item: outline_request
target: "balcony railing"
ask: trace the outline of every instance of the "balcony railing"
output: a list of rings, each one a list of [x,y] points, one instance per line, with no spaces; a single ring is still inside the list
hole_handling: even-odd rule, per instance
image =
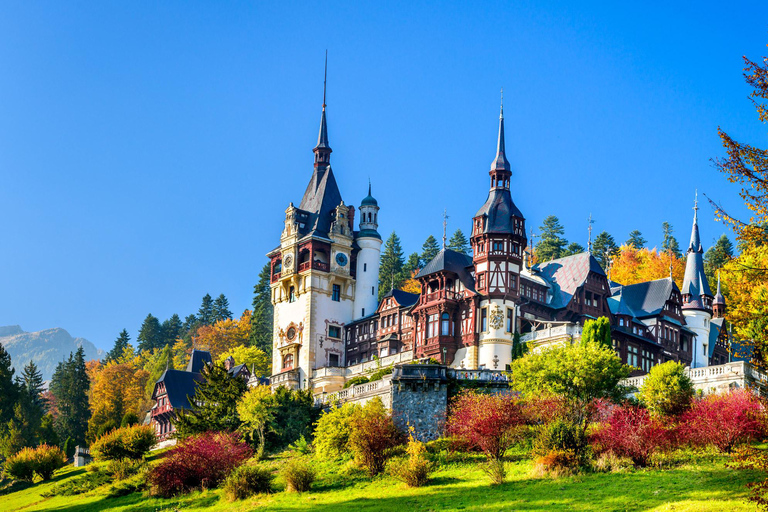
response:
[[[270,384],[275,385],[288,382],[294,382],[298,383],[300,380],[299,369],[290,369],[274,375],[270,379]]]
[[[509,378],[505,372],[497,370],[480,369],[478,370],[467,370],[448,368],[448,377],[457,380],[467,380],[483,382],[509,382]]]
[[[457,300],[460,298],[460,294],[455,292],[451,290],[438,290],[440,291],[433,292],[426,294],[426,302],[429,302],[442,299],[449,300]]]
[[[362,399],[371,396],[385,394],[391,387],[392,375],[385,375],[382,379],[367,383],[361,384],[344,389],[334,393],[322,393],[315,396],[315,401],[316,405],[320,406],[325,404],[337,402],[342,403],[355,399]]]

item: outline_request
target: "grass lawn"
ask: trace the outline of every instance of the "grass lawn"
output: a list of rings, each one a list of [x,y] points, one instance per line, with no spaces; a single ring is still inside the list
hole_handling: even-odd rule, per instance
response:
[[[139,511],[146,512],[184,510],[229,511],[263,510],[267,511],[364,511],[391,510],[406,512],[413,510],[480,511],[540,510],[619,511],[655,510],[660,511],[755,511],[755,506],[746,502],[747,490],[744,485],[761,477],[759,473],[725,468],[726,457],[709,455],[691,463],[667,470],[637,470],[624,473],[598,473],[556,479],[535,476],[531,461],[524,459],[508,463],[508,481],[501,486],[490,486],[480,466],[481,459],[470,456],[460,461],[446,463],[434,475],[430,486],[413,489],[388,476],[370,479],[346,463],[317,463],[319,477],[310,493],[292,494],[281,492],[233,503],[226,500],[220,490],[199,492],[173,499],[151,498],[139,492],[112,499],[106,496],[111,483],[87,493],[73,496],[42,497],[41,493],[64,481],[86,475],[85,469],[70,467],[59,471],[51,482],[40,483],[16,492],[0,496],[0,511],[50,511],[73,512],[96,511]],[[276,469],[286,460],[278,457],[266,463]],[[275,485],[282,491],[283,484],[278,477]]]

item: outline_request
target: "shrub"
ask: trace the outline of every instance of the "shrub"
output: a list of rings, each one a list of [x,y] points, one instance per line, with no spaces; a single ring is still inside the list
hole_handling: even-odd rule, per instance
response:
[[[301,455],[306,455],[310,454],[312,450],[312,446],[307,440],[303,434],[302,436],[289,446],[290,450],[297,453]]]
[[[35,448],[24,448],[14,455],[5,460],[5,473],[12,478],[25,481],[33,481],[34,475],[38,475],[41,479],[45,481],[50,479],[55,471],[66,464],[64,453],[59,447],[43,444]]]
[[[131,412],[127,412],[123,417],[121,421],[121,427],[126,427],[139,424],[139,417],[135,413]]]
[[[68,437],[65,441],[63,445],[63,450],[67,459],[71,459],[73,456],[75,451],[76,443],[72,437]]]
[[[306,492],[310,490],[316,476],[314,468],[304,460],[296,458],[290,461],[283,469],[281,473],[286,483],[287,491],[292,492]]]
[[[724,452],[730,453],[737,445],[747,443],[760,437],[765,433],[765,411],[758,398],[747,390],[737,390],[726,394],[713,394],[694,401],[690,410],[683,415],[681,419],[680,431],[683,439],[696,446],[712,445]]]
[[[391,417],[386,411],[380,399],[376,397],[354,413],[350,421],[351,429],[349,437],[349,447],[358,464],[367,470],[369,476],[375,476],[383,471],[388,457],[388,450],[403,443],[403,435],[396,427]]]
[[[249,446],[240,440],[239,435],[222,432],[209,432],[189,438],[169,451],[161,462],[150,471],[149,480],[153,491],[161,496],[168,497],[198,489],[216,487],[238,466],[252,456],[253,452]]]
[[[594,470],[597,472],[606,472],[621,473],[626,472],[634,468],[634,463],[629,457],[620,457],[611,452],[604,452],[598,456],[594,464]]]
[[[426,457],[427,449],[425,444],[417,440],[413,436],[412,431],[407,448],[408,458],[392,462],[389,469],[391,474],[405,483],[408,487],[421,487],[427,483],[430,475],[434,469],[434,464]]]
[[[272,492],[272,482],[274,477],[268,469],[257,465],[244,464],[233,471],[226,479],[224,483],[224,489],[226,495],[230,501],[241,500],[256,494],[264,494]]]
[[[334,459],[349,453],[348,445],[350,433],[352,428],[351,423],[351,419],[355,412],[359,410],[361,406],[351,403],[347,403],[339,407],[337,406],[323,413],[317,422],[314,435],[314,444],[318,457],[325,459]]]
[[[104,469],[104,472],[112,476],[116,480],[123,480],[138,473],[143,465],[143,461],[125,458],[124,459],[112,460],[108,463]]]
[[[150,425],[134,425],[113,430],[97,439],[91,447],[94,457],[103,460],[138,459],[142,458],[157,442],[155,431]]]
[[[535,466],[540,473],[555,477],[570,475],[574,473],[582,464],[582,457],[574,450],[560,450],[554,449],[538,457],[534,461]]]
[[[380,380],[386,375],[393,374],[393,366],[388,366],[390,367],[382,368],[370,375],[368,382],[372,382],[375,381]]]
[[[350,379],[346,381],[345,385],[344,383],[344,388],[348,388],[357,385],[367,383],[369,382],[369,378],[361,375],[362,376],[357,376]]]
[[[640,400],[652,414],[659,416],[679,416],[689,408],[694,395],[693,381],[685,374],[685,364],[669,361],[652,367],[641,388],[638,395]]]
[[[110,420],[99,426],[96,432],[96,437],[97,439],[114,430],[119,427],[118,426],[115,421]]]
[[[663,449],[668,445],[668,433],[660,421],[650,416],[647,409],[631,406],[625,407],[616,407],[607,421],[599,431],[593,435],[593,442],[597,452],[610,452],[619,457],[629,457],[635,465],[643,467],[647,465],[650,457],[655,451]]]

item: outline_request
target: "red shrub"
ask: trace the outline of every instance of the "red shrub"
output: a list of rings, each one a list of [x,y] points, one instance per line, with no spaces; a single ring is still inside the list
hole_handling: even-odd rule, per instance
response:
[[[198,489],[216,487],[237,467],[253,455],[251,448],[239,439],[239,435],[222,432],[209,432],[189,438],[168,452],[162,462],[152,469],[148,479],[158,494],[167,497]]]
[[[713,445],[725,452],[731,452],[735,446],[757,439],[765,434],[765,410],[758,397],[743,389],[724,394],[714,394],[694,401],[690,410],[683,414],[680,429],[681,438],[686,441],[697,446]]]
[[[349,447],[357,462],[368,471],[369,475],[374,476],[382,472],[389,456],[389,450],[403,443],[405,438],[395,425],[390,415],[385,409],[380,400],[373,400],[352,414],[350,421],[351,430],[349,437]]]
[[[591,437],[596,452],[611,452],[620,457],[629,457],[637,466],[645,466],[653,452],[668,445],[668,433],[661,422],[651,417],[647,409],[631,406],[622,407],[617,405],[612,411],[601,429]]]
[[[506,394],[487,395],[469,392],[460,394],[453,401],[446,429],[448,434],[458,438],[470,447],[477,448],[484,452],[490,459],[500,459],[508,448],[514,443],[517,428],[525,423],[525,414],[516,397]]]

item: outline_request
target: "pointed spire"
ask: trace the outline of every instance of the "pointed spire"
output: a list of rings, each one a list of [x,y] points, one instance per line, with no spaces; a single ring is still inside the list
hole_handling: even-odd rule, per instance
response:
[[[688,252],[703,252],[701,245],[700,237],[699,232],[697,215],[698,209],[698,205],[697,192],[696,190],[694,205],[694,216],[691,237],[690,243],[688,248]]]
[[[323,93],[323,99],[321,119],[320,129],[319,130],[317,146],[315,148],[317,154],[317,149],[327,149],[330,153],[330,148],[328,139],[326,115],[326,95],[327,73],[327,51],[326,49]],[[325,163],[327,163],[326,159]]]
[[[587,251],[590,255],[591,254],[592,248],[592,226],[595,222],[592,218],[592,214],[590,213],[588,220],[588,234],[589,232],[588,245]]]
[[[505,133],[504,128],[503,105],[503,88],[501,91],[501,103],[499,121],[499,126],[496,157],[491,165],[491,170],[497,170],[510,171],[510,165],[505,155]]]
[[[717,290],[716,294],[719,295],[721,295],[721,287],[720,276],[720,272],[718,269],[717,276],[718,280],[717,285]]]

